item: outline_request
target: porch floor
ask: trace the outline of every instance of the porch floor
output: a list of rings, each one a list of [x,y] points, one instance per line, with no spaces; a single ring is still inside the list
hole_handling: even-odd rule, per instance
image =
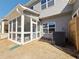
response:
[[[37,41],[37,40],[29,43],[22,46],[20,46],[6,39],[2,39],[4,40],[0,40],[0,59],[75,59],[75,58],[64,52],[51,45],[48,43],[41,41]]]

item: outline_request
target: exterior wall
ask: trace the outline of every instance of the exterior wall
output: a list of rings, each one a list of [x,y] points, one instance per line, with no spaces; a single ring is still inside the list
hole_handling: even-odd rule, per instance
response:
[[[41,3],[40,2],[38,3],[37,4],[33,6],[33,10],[40,12],[41,10]]]
[[[76,1],[73,7],[74,11],[73,9],[73,14],[79,7],[79,0],[76,0]]]
[[[54,5],[47,8],[43,10],[41,8],[41,3],[40,2],[38,3],[34,6],[34,10],[41,12],[40,13],[40,18],[47,17],[48,16],[55,15],[66,12],[72,11],[72,5],[70,5],[68,4],[69,0],[54,0]]]
[[[71,14],[66,14],[68,15],[58,16],[54,17],[56,18],[51,17],[53,18],[43,19],[42,21],[42,25],[43,23],[52,22],[56,22],[56,31],[65,31],[67,36],[68,28],[68,24],[71,19]]]

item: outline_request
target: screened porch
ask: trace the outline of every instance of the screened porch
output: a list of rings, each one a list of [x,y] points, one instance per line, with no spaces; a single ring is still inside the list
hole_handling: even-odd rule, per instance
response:
[[[22,15],[20,16],[19,16],[9,21],[9,29],[8,27],[9,33],[9,38],[8,36],[9,40],[10,40],[16,43],[20,44],[24,44],[29,42],[35,39],[37,39],[41,37],[40,30],[40,22],[38,18],[39,17],[30,16],[26,15]]]

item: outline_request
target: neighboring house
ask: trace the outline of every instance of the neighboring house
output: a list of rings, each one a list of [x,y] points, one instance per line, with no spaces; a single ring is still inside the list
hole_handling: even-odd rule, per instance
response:
[[[8,33],[7,31],[8,37],[8,39],[19,44],[24,44],[29,42],[35,39],[38,39],[42,37],[42,36],[48,38],[52,38],[52,34],[50,33],[53,33],[55,31],[64,32],[66,33],[66,37],[68,37],[68,24],[72,17],[73,8],[73,4],[75,4],[70,2],[72,1],[68,0],[31,0],[31,1],[24,5],[19,4],[6,16],[5,17],[2,22],[7,21],[8,25],[7,26]]]

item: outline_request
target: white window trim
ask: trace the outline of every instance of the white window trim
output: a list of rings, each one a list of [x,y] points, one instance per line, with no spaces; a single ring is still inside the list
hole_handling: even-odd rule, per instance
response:
[[[42,28],[44,29],[42,30],[47,29],[48,31],[48,33],[44,33],[44,31],[43,32],[43,34],[49,34],[49,26],[49,22],[47,22],[47,28]],[[54,25],[55,23],[55,27],[54,28],[56,32],[56,23],[57,22],[52,22]],[[45,24],[45,23],[44,22],[44,24]],[[42,24],[42,26],[43,26],[43,25]]]
[[[24,41],[24,15],[21,15],[21,21],[22,19],[21,24],[21,42],[23,45]]]
[[[41,4],[41,10],[44,10],[44,9],[42,9],[42,5],[46,4],[46,8],[45,9],[47,8],[50,8],[48,7],[48,3],[51,2],[52,0],[50,0],[50,1],[46,0],[46,2],[42,4],[40,3]],[[51,6],[50,7],[51,7]]]

